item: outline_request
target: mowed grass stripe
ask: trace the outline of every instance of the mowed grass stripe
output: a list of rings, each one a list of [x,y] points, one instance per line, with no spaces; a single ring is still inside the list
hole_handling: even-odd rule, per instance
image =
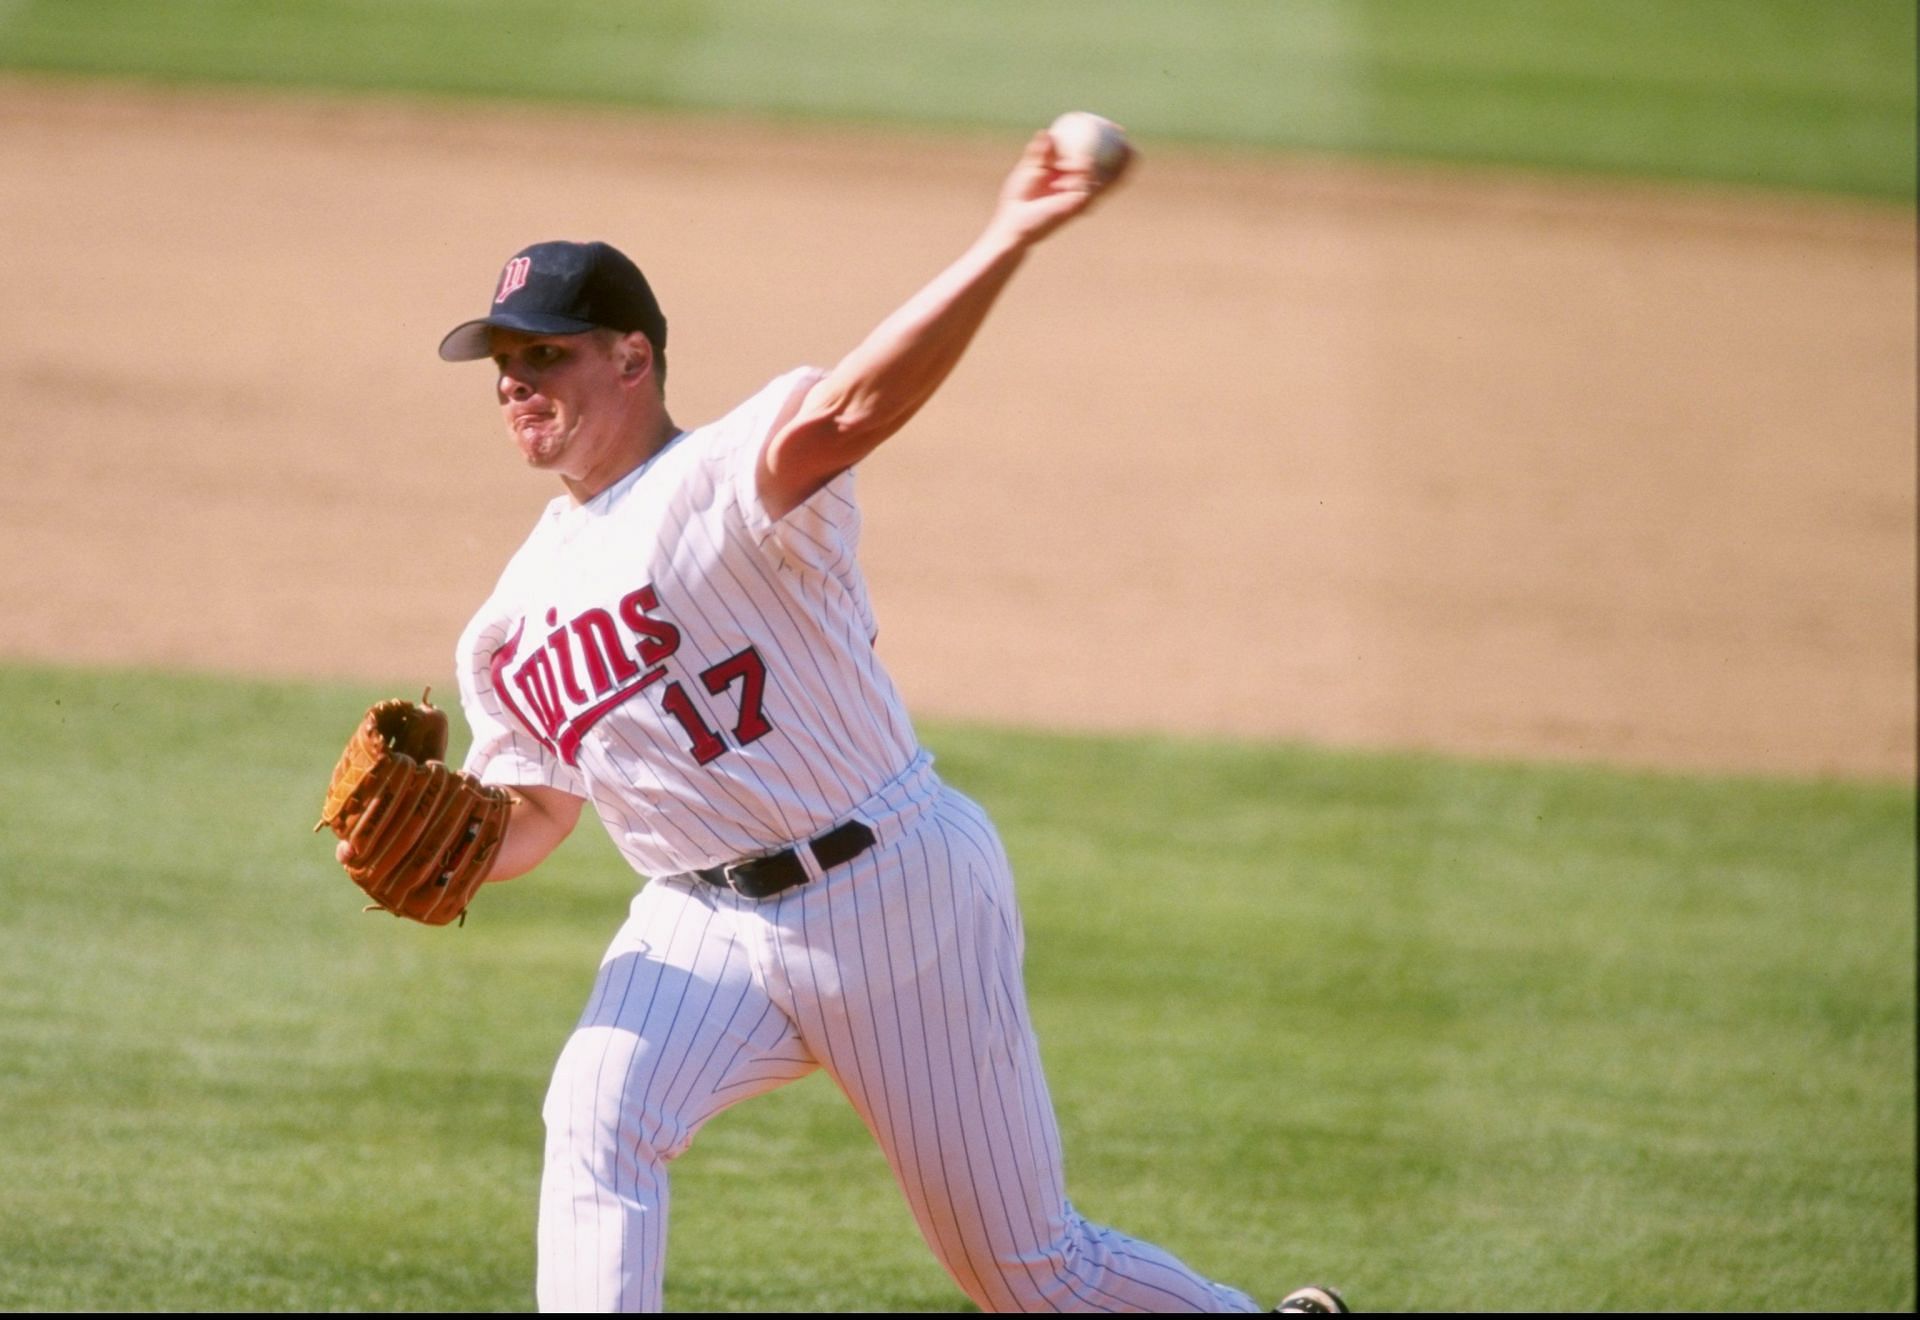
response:
[[[1203,0],[975,0],[963,5],[907,0],[555,0],[534,6],[505,0],[111,0],[18,0],[0,9],[0,66],[74,73],[582,101],[887,123],[1028,129],[1075,105],[1125,122],[1146,141],[1172,140],[1648,174],[1860,193],[1912,201],[1915,184],[1915,10],[1909,0]]]
[[[1914,794],[1910,786],[1693,779],[1155,738],[1068,738],[939,726],[926,732],[946,774],[995,813],[1017,866],[1028,926],[1030,989],[1080,1209],[1171,1248],[1208,1273],[1272,1297],[1306,1277],[1330,1279],[1380,1309],[1914,1307]],[[529,1306],[540,1093],[633,883],[598,832],[585,828],[542,873],[483,895],[465,929],[430,930],[368,914],[310,829],[336,750],[375,689],[0,667],[0,1216],[0,1305],[12,1309],[523,1309]],[[677,1309],[951,1309],[960,1299],[927,1257],[875,1150],[831,1087],[817,1078],[722,1116],[677,1166],[669,1304]]]

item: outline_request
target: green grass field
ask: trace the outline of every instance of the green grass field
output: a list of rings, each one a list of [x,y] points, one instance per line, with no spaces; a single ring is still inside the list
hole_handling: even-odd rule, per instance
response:
[[[1708,179],[1913,200],[1915,185],[1915,9],[1910,0],[1098,0],[649,0],[405,0],[15,0],[0,7],[0,68],[493,97],[563,98],[673,109],[960,127],[1032,128],[1073,105],[1101,110],[1149,142],[1173,140]]]
[[[1081,1210],[1163,1243],[1213,1275],[1272,1297],[1308,1276],[1344,1284],[1366,1309],[1913,1309],[1915,1302],[1915,797],[1912,787],[1698,779],[1158,739],[1081,739],[935,727],[927,735],[948,776],[994,811],[1018,866],[1028,920],[1030,987]],[[0,1307],[15,1310],[525,1309],[530,1303],[539,1096],[632,881],[591,826],[541,873],[484,895],[465,929],[430,930],[367,914],[310,827],[338,744],[375,690],[0,667]],[[926,1255],[877,1154],[831,1087],[817,1078],[720,1117],[678,1166],[668,1302],[673,1309],[953,1309],[961,1300]]]

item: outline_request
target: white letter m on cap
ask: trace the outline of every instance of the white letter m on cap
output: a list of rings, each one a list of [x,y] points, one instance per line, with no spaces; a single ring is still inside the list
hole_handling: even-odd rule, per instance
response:
[[[514,292],[525,285],[530,268],[530,258],[523,256],[511,259],[502,270],[499,290],[494,301],[496,305],[505,300]]]

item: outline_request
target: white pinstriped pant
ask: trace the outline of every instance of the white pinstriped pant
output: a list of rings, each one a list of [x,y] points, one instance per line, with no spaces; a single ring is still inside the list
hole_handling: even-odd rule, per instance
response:
[[[756,902],[691,879],[648,883],[607,953],[585,1012],[561,1055],[543,1111],[548,1131],[540,1210],[537,1295],[541,1310],[660,1310],[666,1242],[667,1169],[705,1121],[729,1106],[825,1067],[880,1144],[928,1244],[961,1289],[985,1311],[1258,1311],[1247,1295],[1201,1278],[1164,1251],[1079,1218],[1065,1198],[1058,1132],[1027,1013],[1021,971],[1023,937],[1008,864],[991,822],[976,804],[939,783],[925,758],[853,814],[873,826],[879,842],[865,854],[824,874],[779,896]]]

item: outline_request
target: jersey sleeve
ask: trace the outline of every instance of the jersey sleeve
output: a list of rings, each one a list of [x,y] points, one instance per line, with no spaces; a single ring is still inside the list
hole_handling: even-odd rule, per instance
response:
[[[783,412],[826,374],[816,368],[801,368],[778,378],[723,421],[727,433],[718,446],[718,457],[726,468],[725,480],[751,538],[778,563],[838,577],[849,569],[858,544],[860,525],[853,469],[844,470],[780,520],[772,519],[760,499],[757,482],[758,460]]]
[[[462,768],[486,783],[506,787],[547,786],[585,799],[590,792],[582,775],[563,762],[525,728],[496,689],[494,658],[517,640],[509,636],[510,620],[484,606],[462,634],[456,654],[462,706],[474,737]]]

